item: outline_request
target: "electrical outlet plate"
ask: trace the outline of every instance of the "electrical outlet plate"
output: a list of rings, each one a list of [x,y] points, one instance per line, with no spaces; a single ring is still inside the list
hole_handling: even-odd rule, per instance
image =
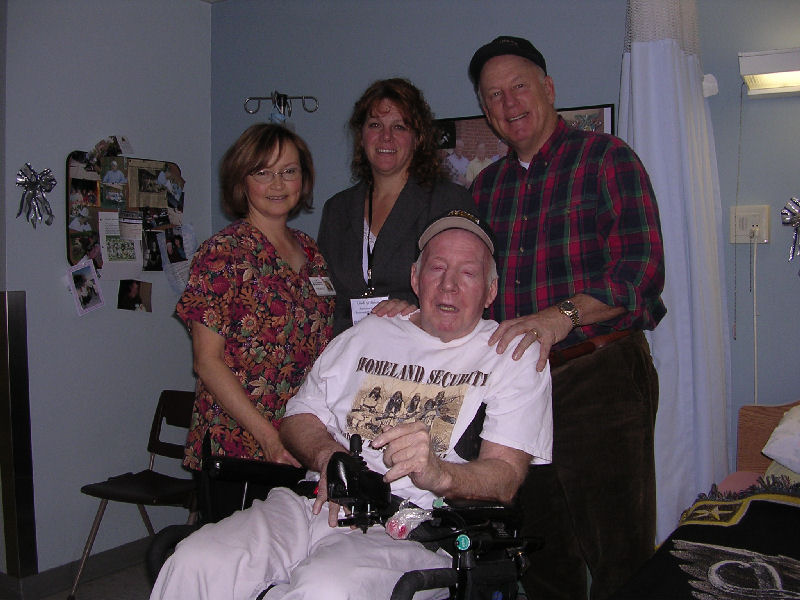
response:
[[[758,243],[769,243],[769,205],[740,205],[730,207],[730,243],[745,243],[749,244],[754,241]]]

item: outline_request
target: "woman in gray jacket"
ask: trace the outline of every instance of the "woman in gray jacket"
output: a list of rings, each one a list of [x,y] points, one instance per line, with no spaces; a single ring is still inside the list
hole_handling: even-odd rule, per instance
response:
[[[420,90],[405,79],[394,78],[374,82],[355,104],[349,123],[353,141],[352,176],[358,184],[331,197],[324,206],[317,244],[329,265],[329,272],[337,294],[334,321],[334,336],[351,326],[366,314],[381,300],[389,298],[416,304],[417,300],[410,286],[409,270],[417,255],[416,241],[431,220],[452,209],[474,210],[474,204],[466,189],[450,182],[444,177],[436,143],[432,113]]]

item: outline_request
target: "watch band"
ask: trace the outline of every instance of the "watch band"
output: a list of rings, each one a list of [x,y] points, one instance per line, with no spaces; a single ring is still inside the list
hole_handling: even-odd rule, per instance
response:
[[[569,300],[561,301],[557,306],[558,310],[563,314],[570,318],[573,328],[580,327],[580,319],[579,312],[576,306]]]

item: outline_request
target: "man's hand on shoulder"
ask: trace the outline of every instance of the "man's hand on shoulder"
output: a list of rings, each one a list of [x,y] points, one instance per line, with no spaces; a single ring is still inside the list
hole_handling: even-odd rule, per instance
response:
[[[573,328],[572,319],[561,311],[557,306],[551,306],[533,314],[503,321],[488,339],[489,345],[497,344],[496,348],[497,354],[502,354],[517,335],[523,336],[515,348],[511,357],[518,361],[535,340],[540,342],[540,353],[536,366],[537,371],[541,372],[545,366],[552,346],[566,338]],[[577,294],[569,299],[578,311],[580,326],[606,321],[625,313],[626,309],[619,306],[610,306],[586,294]]]
[[[555,344],[566,338],[572,329],[571,321],[555,307],[549,307],[537,313],[501,322],[497,329],[493,332],[488,341],[489,345],[496,345],[496,353],[503,354],[517,335],[522,337],[513,351],[512,357],[515,361],[520,359],[528,348],[537,340],[540,345],[540,352],[536,367],[537,371],[541,372],[545,368],[551,348]]]

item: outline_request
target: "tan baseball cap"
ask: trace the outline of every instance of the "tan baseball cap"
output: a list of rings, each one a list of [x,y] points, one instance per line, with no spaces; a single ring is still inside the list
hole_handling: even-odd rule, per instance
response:
[[[468,231],[479,237],[489,249],[491,254],[494,255],[494,246],[490,230],[478,217],[464,210],[452,210],[437,218],[424,230],[419,239],[418,246],[421,252],[427,243],[436,235],[446,230],[453,229],[460,229]]]

